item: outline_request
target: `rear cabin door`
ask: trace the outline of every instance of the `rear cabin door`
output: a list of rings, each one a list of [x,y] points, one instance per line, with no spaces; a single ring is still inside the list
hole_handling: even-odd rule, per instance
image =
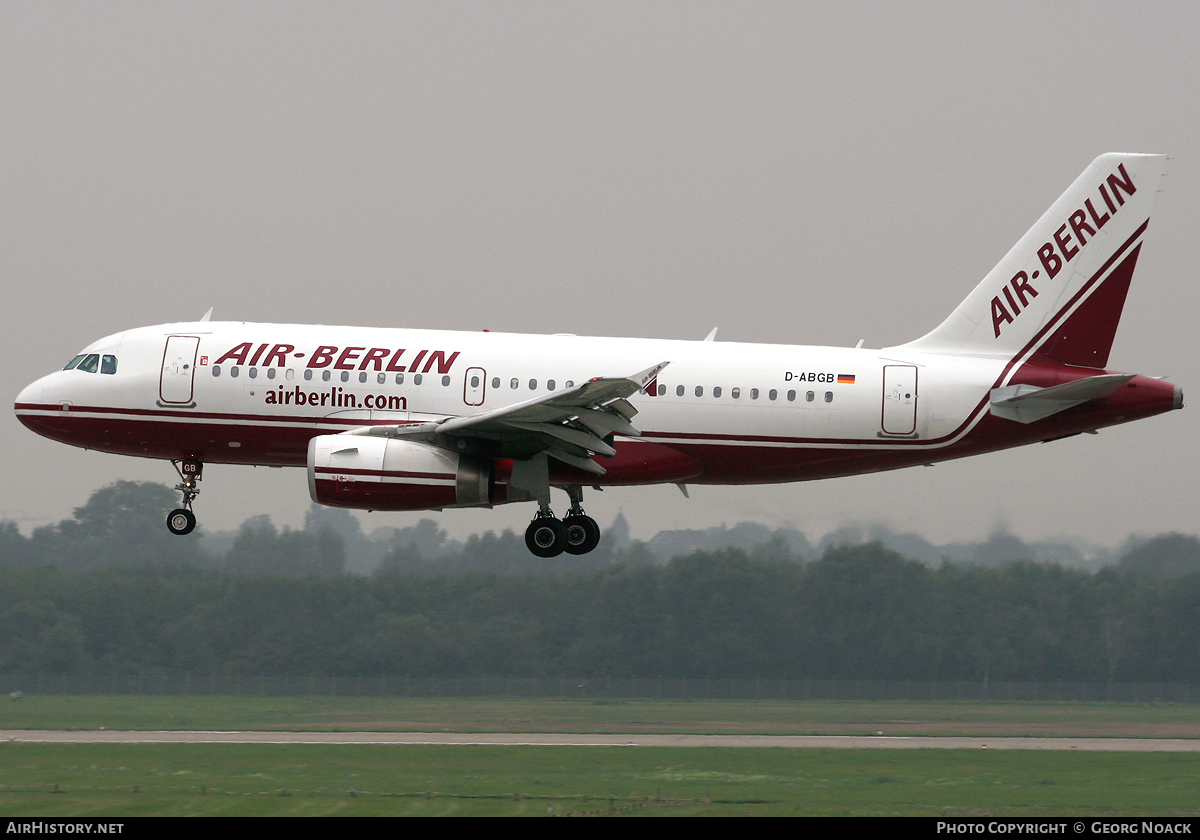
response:
[[[882,430],[885,434],[898,435],[910,435],[916,432],[917,386],[917,367],[909,365],[885,365],[883,369],[883,391]]]
[[[163,403],[178,405],[191,403],[193,399],[193,381],[199,340],[198,336],[168,336],[166,344],[160,381],[160,398]]]

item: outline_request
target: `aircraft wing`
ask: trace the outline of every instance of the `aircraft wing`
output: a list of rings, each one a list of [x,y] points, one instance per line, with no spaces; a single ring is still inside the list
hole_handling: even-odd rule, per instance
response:
[[[593,474],[602,475],[606,471],[591,458],[592,453],[611,458],[616,450],[604,439],[615,433],[632,436],[642,434],[630,422],[638,411],[626,398],[647,386],[669,363],[663,362],[629,377],[595,378],[569,389],[550,393],[498,409],[424,423],[365,427],[345,434],[413,438],[459,451],[503,458],[526,459],[543,452],[560,461]]]

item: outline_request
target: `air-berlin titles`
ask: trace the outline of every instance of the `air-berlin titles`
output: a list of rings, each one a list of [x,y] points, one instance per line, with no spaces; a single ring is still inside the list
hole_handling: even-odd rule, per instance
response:
[[[1000,338],[1003,323],[1012,323],[1038,294],[1030,281],[1038,278],[1042,270],[1052,279],[1061,271],[1065,263],[1071,261],[1087,243],[1089,237],[1094,237],[1125,204],[1125,195],[1131,196],[1136,192],[1136,188],[1123,163],[1118,166],[1119,175],[1112,172],[1098,187],[1098,198],[1108,210],[1098,212],[1093,201],[1096,197],[1086,199],[1055,232],[1050,241],[1045,242],[1037,252],[1042,269],[1036,269],[1029,275],[1024,271],[1017,272],[1002,291],[1003,299],[999,296],[992,297],[991,310],[995,337]]]
[[[362,371],[430,373],[436,368],[437,374],[448,374],[460,351],[420,350],[407,357],[410,361],[401,363],[408,351],[404,348],[393,350],[389,348],[345,347],[322,345],[317,347],[305,366],[314,369],[331,368],[339,370],[357,370]],[[287,367],[289,354],[293,359],[304,359],[305,353],[295,351],[295,345],[262,343],[256,349],[251,341],[237,345],[217,359],[213,364],[234,363],[239,365],[272,367]]]
[[[370,394],[360,397],[338,386],[322,391],[305,390],[299,386],[291,387],[280,385],[276,388],[265,391],[264,402],[268,404],[346,408],[363,408],[395,411],[408,409],[407,397],[384,394],[374,395]]]

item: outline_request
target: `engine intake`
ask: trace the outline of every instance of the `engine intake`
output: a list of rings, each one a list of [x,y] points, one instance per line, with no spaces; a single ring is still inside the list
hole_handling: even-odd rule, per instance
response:
[[[491,464],[450,450],[402,439],[352,435],[324,435],[311,439],[308,452],[308,479],[311,498],[319,504],[347,508],[399,511],[486,505],[490,503]]]

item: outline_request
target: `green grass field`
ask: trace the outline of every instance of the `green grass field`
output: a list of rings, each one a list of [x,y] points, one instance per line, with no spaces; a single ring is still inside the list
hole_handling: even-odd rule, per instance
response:
[[[794,734],[999,735],[1200,738],[1200,705],[1183,704],[922,702],[918,701],[791,701],[583,700],[459,698],[386,698],[90,695],[86,696],[29,696],[17,702],[0,700],[0,729],[287,730],[457,731],[472,732],[663,732]]]
[[[5,816],[270,815],[548,815],[599,811],[635,815],[808,815],[1035,816],[1200,815],[1200,756],[1188,754],[943,751],[521,747],[250,745],[52,745],[4,744],[0,746],[0,810]]]
[[[957,750],[867,750],[605,747],[534,747],[331,745],[56,745],[0,742],[0,816],[273,815],[525,815],[588,813],[646,815],[1200,816],[1200,754]],[[1187,705],[867,702],[494,700],[488,699],[33,696],[0,704],[0,729],[29,728],[654,732],[944,734],[1200,737],[1200,707]]]

